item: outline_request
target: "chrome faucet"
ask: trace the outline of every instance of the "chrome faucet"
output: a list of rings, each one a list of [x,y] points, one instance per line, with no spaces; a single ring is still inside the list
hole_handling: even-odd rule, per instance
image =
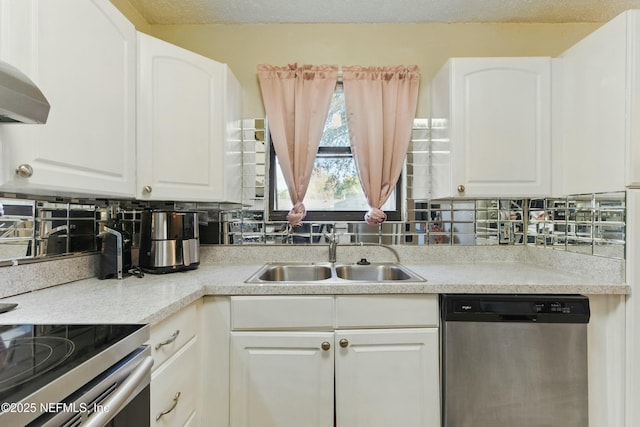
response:
[[[330,263],[334,263],[336,262],[337,254],[338,236],[334,234],[325,233],[325,239],[326,237],[329,241],[329,261]]]

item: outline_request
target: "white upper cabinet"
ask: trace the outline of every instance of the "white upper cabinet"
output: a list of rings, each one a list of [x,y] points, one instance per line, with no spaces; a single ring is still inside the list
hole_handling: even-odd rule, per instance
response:
[[[242,202],[241,114],[241,90],[238,82],[226,65],[142,33],[138,33],[139,72],[138,83],[137,198],[144,200],[170,200],[216,202]]]
[[[37,84],[51,104],[51,110],[46,125],[0,124],[0,190],[32,194],[133,197],[135,190],[135,116],[136,38],[134,26],[107,0],[0,0],[0,57],[23,71]],[[21,165],[32,170],[31,176],[20,176],[15,171]]]
[[[618,16],[570,48],[554,61],[554,90],[558,95],[554,99],[554,161],[553,194],[560,195],[624,190],[626,186],[640,187],[640,151],[638,145],[640,138],[640,57],[638,50],[640,40],[639,23],[640,11],[628,11]]]
[[[432,128],[431,161],[432,198],[501,196],[544,196],[549,194],[551,187],[551,59],[547,57],[512,57],[506,58],[454,58],[449,60],[431,83],[431,124]]]

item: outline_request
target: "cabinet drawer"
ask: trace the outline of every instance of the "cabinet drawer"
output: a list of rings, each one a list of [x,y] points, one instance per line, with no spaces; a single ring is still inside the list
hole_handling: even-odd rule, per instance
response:
[[[328,330],[333,328],[334,310],[334,298],[330,296],[315,297],[281,296],[269,296],[245,297],[231,297],[231,330],[280,330],[321,329]]]
[[[375,295],[353,296],[336,296],[336,328],[384,328],[407,327],[433,327],[438,325],[438,295],[421,295],[410,294],[406,295]]]
[[[192,338],[196,335],[197,325],[197,313],[195,303],[182,310],[150,328],[150,343],[152,355],[154,362],[153,371],[157,370],[166,360],[174,354]]]
[[[199,376],[199,362],[197,342],[197,338],[192,340],[181,349],[159,369],[152,373],[151,384],[151,396],[150,413],[152,426],[183,426],[191,415],[196,411],[199,392],[198,380]],[[156,419],[162,412],[167,412],[159,418]]]

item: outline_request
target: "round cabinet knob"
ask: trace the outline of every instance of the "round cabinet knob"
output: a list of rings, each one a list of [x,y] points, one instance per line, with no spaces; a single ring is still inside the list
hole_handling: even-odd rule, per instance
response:
[[[460,193],[464,193],[465,191],[466,190],[464,185],[458,185],[457,190]]]
[[[321,345],[322,350],[326,351],[330,350],[331,346],[331,344],[330,343],[325,341]]]
[[[148,194],[152,192],[152,187],[148,185],[147,185],[143,187],[143,192]]]
[[[28,164],[20,164],[16,169],[16,174],[21,177],[24,178],[28,178],[32,176],[33,174],[33,168]]]
[[[340,347],[344,348],[348,347],[349,343],[350,342],[346,339],[341,339],[339,342]]]

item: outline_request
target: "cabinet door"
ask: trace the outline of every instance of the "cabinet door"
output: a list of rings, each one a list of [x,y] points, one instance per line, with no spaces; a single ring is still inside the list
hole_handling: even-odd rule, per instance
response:
[[[551,104],[551,60],[547,57],[529,58],[456,58],[451,60],[435,78],[432,87],[432,105],[434,134],[433,167],[433,197],[521,196],[548,195],[551,188],[551,130],[550,126]]]
[[[334,374],[333,333],[329,332],[254,332],[232,332],[231,337],[230,378],[230,427],[333,427],[333,378]]]
[[[0,127],[1,157],[0,184],[3,189],[33,194],[125,196],[132,197],[135,189],[135,95],[136,43],[134,26],[107,0],[3,0],[0,9],[0,32],[2,39],[0,54],[4,60],[21,69],[39,86],[52,106],[46,125],[13,125]],[[31,177],[19,177],[15,172],[17,165],[30,165],[34,172]]]
[[[225,89],[223,83],[225,66],[210,59],[155,38],[139,33],[139,81],[137,175],[137,198],[149,200],[220,201],[224,195],[223,166],[220,158],[224,153],[223,100]]]
[[[627,117],[628,121],[627,128],[626,153],[627,167],[628,171],[625,182],[626,185],[633,188],[640,188],[640,120],[637,118],[640,117],[640,54],[637,48],[640,44],[640,9],[625,11],[628,31],[627,36],[627,51],[629,56],[627,62],[627,96],[628,108]]]
[[[223,187],[222,200],[223,202],[252,204],[251,200],[243,200],[243,189],[255,187],[255,179],[251,182],[244,182],[242,135],[243,93],[241,85],[229,67],[225,65],[224,72],[225,89],[223,114],[224,120],[224,130],[223,137],[224,145],[220,154],[217,158],[218,163],[213,167],[217,174],[216,178]]]
[[[558,137],[558,161],[554,161],[554,172],[558,175],[554,182],[554,194],[559,195],[612,191],[621,191],[625,189],[626,161],[639,162],[626,152],[629,135],[627,125],[631,112],[627,101],[631,95],[631,76],[626,73],[631,69],[629,59],[633,55],[628,40],[627,14],[623,14],[598,29],[562,54],[558,60],[559,95],[554,117],[560,130],[553,135]]]
[[[414,427],[440,427],[438,332],[437,328],[420,329],[359,330],[355,331],[340,330],[335,332],[336,354],[335,382],[336,392],[336,414],[338,427],[386,427],[391,426]]]

